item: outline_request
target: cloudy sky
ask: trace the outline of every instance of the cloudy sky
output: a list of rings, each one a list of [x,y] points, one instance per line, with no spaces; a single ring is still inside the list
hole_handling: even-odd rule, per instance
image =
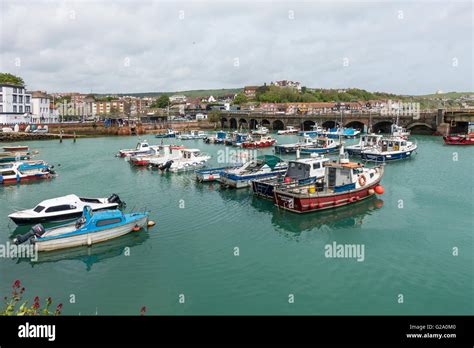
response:
[[[424,94],[438,91],[473,91],[473,6],[471,1],[257,1],[202,1],[100,0],[63,1],[51,0],[0,0],[0,71],[22,76],[30,89],[107,93],[116,93],[240,87],[283,79],[297,80],[310,87],[335,88],[352,87],[406,94]]]

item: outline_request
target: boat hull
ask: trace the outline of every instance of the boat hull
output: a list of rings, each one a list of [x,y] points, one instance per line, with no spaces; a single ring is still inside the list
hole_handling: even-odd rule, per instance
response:
[[[265,199],[274,200],[274,189],[283,181],[279,180],[280,176],[273,178],[269,178],[266,180],[252,180],[251,185],[252,183],[252,189],[253,193],[257,196]],[[304,179],[297,181],[299,182],[294,181],[295,184],[310,184],[316,182],[317,177],[311,177],[313,178]]]
[[[147,217],[145,216],[138,219],[130,221],[125,224],[106,229],[99,231],[60,238],[56,238],[42,241],[43,240],[37,240],[34,242],[38,251],[49,251],[69,248],[88,245],[96,244],[120,237],[133,231],[136,226],[143,228],[147,222]]]
[[[271,177],[281,175],[285,173],[287,169],[284,169],[261,174],[247,175],[232,175],[222,174],[219,181],[220,181],[221,185],[233,188],[243,188],[251,186],[251,181],[257,179]]]
[[[451,136],[444,136],[443,139],[446,145],[474,145],[474,137],[469,137]]]
[[[375,187],[380,184],[380,179],[370,185],[356,190],[347,191],[331,194],[318,195],[318,193],[302,195],[297,195],[275,190],[274,197],[275,205],[281,208],[297,213],[306,213],[332,209],[356,203],[360,201],[375,195]]]
[[[413,151],[404,151],[402,152],[387,154],[379,154],[362,152],[360,155],[363,160],[381,162],[385,162],[399,160],[411,158]]]
[[[323,154],[335,152],[339,149],[339,146],[335,146],[337,147],[325,148],[305,148],[301,149],[301,154],[309,154],[314,153]]]

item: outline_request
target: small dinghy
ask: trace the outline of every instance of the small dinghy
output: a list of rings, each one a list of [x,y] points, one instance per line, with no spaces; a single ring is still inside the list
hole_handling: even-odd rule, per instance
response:
[[[29,147],[27,146],[20,145],[16,146],[4,146],[3,149],[5,152],[9,152],[9,151],[13,152],[18,151],[28,151],[29,149]]]
[[[147,225],[148,219],[148,213],[134,213],[126,214],[119,210],[112,210],[93,212],[90,206],[84,206],[82,217],[75,222],[47,229],[40,224],[33,226],[31,230],[25,234],[16,236],[13,241],[16,244],[22,244],[28,241],[35,245],[37,251],[49,251],[95,244],[123,236],[133,231],[138,231]]]
[[[42,201],[32,209],[18,211],[9,215],[9,218],[14,221],[17,225],[34,224],[46,222],[71,220],[79,217],[83,214],[83,210],[86,205],[90,206],[93,211],[116,209],[125,207],[125,203],[121,201],[118,195],[113,194],[108,198],[89,198],[79,197],[73,194]]]

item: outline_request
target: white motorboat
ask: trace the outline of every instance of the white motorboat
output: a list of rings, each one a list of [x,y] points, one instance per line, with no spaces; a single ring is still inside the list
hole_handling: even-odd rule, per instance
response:
[[[269,129],[263,126],[260,126],[258,127],[250,133],[254,135],[259,135],[263,136],[268,134],[269,133]]]
[[[192,129],[189,133],[185,133],[175,136],[179,139],[182,140],[186,140],[203,139],[207,137],[207,133],[203,131],[193,130]]]
[[[73,219],[79,217],[83,214],[84,207],[88,205],[94,211],[110,209],[115,209],[126,206],[115,193],[108,198],[91,198],[79,197],[74,194],[64,196],[42,201],[37,205],[34,208],[15,212],[9,215],[9,218],[14,221],[17,225],[43,223],[43,222],[62,221]]]
[[[347,151],[349,155],[353,156],[357,156],[361,154],[362,151],[368,148],[371,148],[375,146],[380,142],[383,137],[383,135],[379,134],[365,134],[360,137],[359,142],[359,143],[353,145],[347,146],[345,146],[345,150]]]
[[[278,130],[277,133],[279,135],[286,135],[297,134],[299,131],[299,129],[292,126],[287,126],[285,130]]]

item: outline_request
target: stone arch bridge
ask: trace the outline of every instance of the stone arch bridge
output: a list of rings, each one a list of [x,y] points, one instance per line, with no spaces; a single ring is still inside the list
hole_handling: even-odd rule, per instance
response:
[[[340,113],[336,113],[313,115],[292,114],[292,115],[273,113],[237,112],[225,112],[221,114],[220,120],[222,128],[238,129],[254,129],[259,125],[264,126],[272,130],[279,130],[284,129],[288,126],[292,126],[306,130],[310,130],[311,126],[317,124],[325,128],[331,128],[336,125],[364,130],[371,126],[373,132],[389,132],[391,126],[396,120],[396,115],[389,115],[378,113],[358,113],[342,114],[342,121]],[[416,133],[424,133],[431,134],[436,131],[440,125],[447,123],[451,125],[457,122],[465,123],[470,122],[474,122],[474,110],[470,111],[447,111],[439,110],[421,112],[418,116],[399,116],[399,125],[411,130]]]

